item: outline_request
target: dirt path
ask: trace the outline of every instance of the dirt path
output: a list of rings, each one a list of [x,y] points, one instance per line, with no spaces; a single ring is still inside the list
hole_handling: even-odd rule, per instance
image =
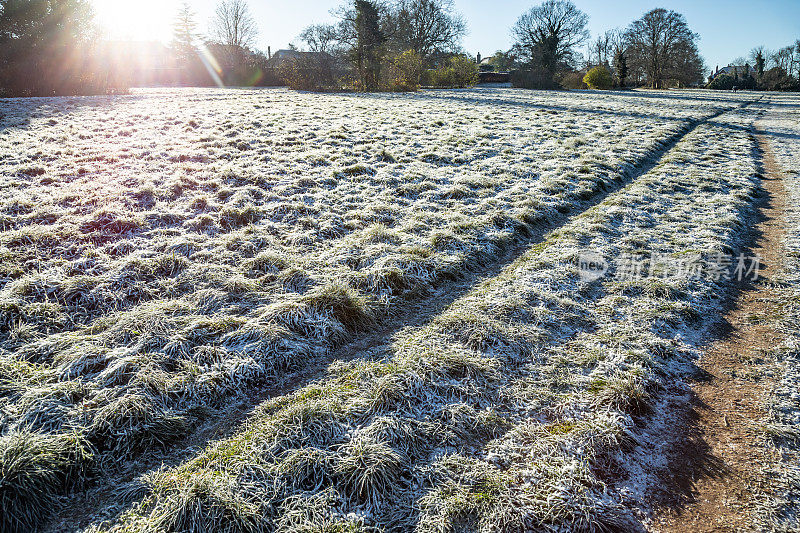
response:
[[[685,441],[677,444],[670,461],[671,479],[665,479],[665,495],[658,495],[663,502],[651,527],[653,531],[666,533],[740,531],[753,530],[753,519],[751,513],[756,495],[768,489],[758,475],[766,453],[757,436],[758,423],[763,419],[762,400],[773,384],[766,371],[770,364],[763,356],[783,338],[770,323],[779,312],[770,281],[781,268],[783,254],[782,245],[785,196],[784,186],[766,138],[760,136],[758,140],[763,162],[763,186],[766,196],[758,223],[753,229],[755,240],[751,253],[761,256],[762,268],[759,281],[744,288],[723,318],[719,339],[710,345],[698,364],[703,378],[692,387],[691,408],[683,412],[679,423],[685,430]]]

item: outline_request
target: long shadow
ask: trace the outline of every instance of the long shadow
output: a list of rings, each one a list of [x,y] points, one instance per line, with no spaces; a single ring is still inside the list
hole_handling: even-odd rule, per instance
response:
[[[738,98],[728,98],[726,92],[720,91],[713,98],[702,94],[685,93],[681,93],[676,90],[670,90],[665,93],[651,92],[646,90],[625,91],[640,98],[653,99],[685,100],[690,101],[722,102],[726,102],[734,106],[742,103],[742,100]],[[737,94],[752,96],[761,96],[761,93],[750,91],[743,91]],[[593,91],[600,94],[604,91]]]
[[[455,100],[474,105],[496,106],[500,105],[533,109],[544,109],[553,111],[611,115],[649,120],[659,120],[673,122],[687,122],[687,118],[677,117],[654,113],[644,113],[628,111],[616,111],[586,107],[570,107],[539,102],[533,103],[520,100],[485,96],[479,99],[476,94],[480,91],[464,91],[463,96],[451,92],[438,94],[426,93],[417,93],[413,97],[437,101],[444,100]],[[764,98],[764,94],[755,92],[747,94],[752,96],[753,100],[745,101],[735,99],[680,96],[657,94],[648,94],[640,91],[632,92],[615,92],[630,98],[700,100],[715,103],[725,107],[721,110],[717,109],[709,116],[701,120],[710,120],[725,112],[741,107],[745,107]],[[354,95],[346,92],[341,96],[350,97],[384,99],[384,95],[371,93]],[[800,134],[793,134],[768,130],[766,134],[792,139],[800,139]],[[719,123],[721,127],[738,131],[750,131],[750,128],[733,124]],[[595,94],[608,95],[610,91],[580,91],[582,92],[569,94]],[[780,104],[800,108],[800,104]],[[777,105],[772,99],[769,105]],[[524,89],[517,89],[521,91],[528,91]]]
[[[415,94],[413,98],[438,101],[445,100],[452,100],[472,105],[482,105],[494,107],[499,105],[524,108],[528,110],[533,109],[543,109],[561,112],[582,113],[638,118],[648,120],[659,120],[673,122],[686,122],[690,120],[684,117],[664,116],[663,114],[612,110],[601,108],[597,108],[551,104],[539,102],[534,103],[515,99],[480,96],[474,92],[464,92],[463,96],[459,93],[452,92],[437,94],[423,92]],[[754,102],[755,100],[744,102],[739,100],[731,102],[728,106],[723,103],[704,120],[716,117],[722,113]],[[376,94],[360,95],[359,98],[365,98],[384,99],[384,95]],[[356,97],[348,94],[342,96],[351,97]],[[669,99],[663,95],[661,99]],[[640,92],[632,93],[638,96]],[[719,100],[710,100],[714,102],[719,102]],[[657,96],[652,94],[651,99]]]
[[[728,94],[734,94],[726,91],[719,91],[712,96],[682,91],[684,90],[657,90],[653,92],[649,89],[638,89],[634,90],[614,90],[610,91],[598,90],[580,90],[574,94],[588,94],[601,96],[611,94],[626,96],[637,98],[659,100],[677,100],[696,101],[718,103],[724,103],[733,107],[740,105],[745,102],[742,98],[729,97]],[[742,91],[736,94],[744,96],[749,96],[755,99],[763,97],[763,93],[755,91]]]
[[[102,107],[131,100],[144,98],[144,95],[103,95],[99,96],[39,97],[11,98],[0,99],[0,134],[6,130],[23,129],[29,128],[35,119],[56,119],[67,117],[78,109],[89,107]]]
[[[710,407],[705,404],[692,391],[687,405],[670,405],[672,412],[681,413],[678,419],[671,420],[671,427],[679,428],[680,436],[675,446],[667,453],[666,462],[669,466],[656,473],[660,485],[653,490],[653,496],[658,502],[659,509],[667,511],[671,514],[680,516],[685,508],[697,501],[698,491],[698,479],[720,479],[728,474],[729,470],[722,460],[713,454],[712,450],[699,426],[702,411],[706,410]],[[709,376],[697,375],[694,379],[707,380]]]
[[[800,140],[800,134],[783,132],[764,128],[759,128],[758,133],[764,135],[796,140]],[[715,122],[715,126],[735,131],[753,133],[752,127],[733,124],[726,122],[719,121]],[[770,99],[767,103],[771,106],[774,106],[774,100]],[[760,96],[762,97],[751,103],[759,103],[765,96]],[[756,157],[756,161],[760,161],[760,159]]]
[[[795,92],[793,93],[779,93],[773,92],[768,94],[774,96],[789,95],[793,96],[798,99],[798,103],[791,103],[783,102],[779,100],[771,99],[771,105],[777,107],[800,108],[800,93]]]

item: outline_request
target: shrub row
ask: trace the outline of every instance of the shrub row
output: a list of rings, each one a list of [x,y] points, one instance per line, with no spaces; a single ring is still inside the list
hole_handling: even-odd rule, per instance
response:
[[[447,63],[435,69],[424,70],[424,60],[416,53],[409,50],[396,55],[385,58],[382,63],[379,82],[379,90],[391,92],[415,92],[422,86],[441,88],[464,88],[476,85],[479,81],[477,65],[467,56],[455,56],[449,59]],[[345,65],[333,57],[319,54],[303,54],[284,63],[280,69],[280,76],[291,89],[319,92],[347,91],[358,90],[358,83]]]

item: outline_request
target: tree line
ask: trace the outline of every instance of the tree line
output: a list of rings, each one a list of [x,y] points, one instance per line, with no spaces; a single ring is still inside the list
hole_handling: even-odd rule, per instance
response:
[[[471,85],[477,82],[477,64],[461,50],[460,41],[466,33],[466,25],[460,14],[456,13],[452,0],[402,0],[378,2],[357,0],[343,5],[334,12],[337,23],[308,26],[299,36],[300,45],[308,53],[301,53],[283,67],[287,73],[283,76],[291,87],[313,90],[339,89],[347,87],[363,90],[415,90],[423,83],[436,86],[459,87]]]
[[[588,28],[589,17],[569,0],[547,0],[521,14],[511,30],[515,42],[509,50],[497,52],[485,61],[465,54],[461,44],[468,27],[451,0],[347,0],[334,11],[335,23],[310,25],[300,33],[289,57],[271,57],[255,48],[259,30],[246,0],[221,0],[206,33],[199,32],[192,9],[185,3],[175,16],[166,80],[160,82],[182,85],[228,85],[287,84],[294,88],[316,90],[415,90],[421,85],[457,87],[475,84],[479,70],[511,71],[515,86],[557,88],[644,86],[654,88],[708,85],[713,88],[797,89],[800,72],[800,42],[773,52],[757,47],[748,58],[733,61],[742,69],[706,77],[707,69],[697,47],[699,36],[690,29],[684,15],[667,9],[653,9],[623,28],[612,29],[591,40]],[[0,0],[0,95],[96,94],[118,91],[137,81],[104,46],[94,23],[90,0]]]
[[[728,90],[735,88],[755,90],[796,91],[800,90],[800,39],[794,43],[775,51],[771,51],[761,46],[752,49],[748,57],[738,57],[732,61],[732,66],[727,67],[720,71],[718,66],[709,77],[708,87],[713,89]]]
[[[625,28],[607,31],[591,42],[588,28],[588,16],[568,0],[547,0],[540,5],[532,8],[518,19],[512,30],[516,41],[511,51],[498,53],[515,66],[537,74],[534,79],[543,84],[574,86],[575,75],[583,69],[594,67],[608,72],[603,85],[615,82],[619,86],[634,84],[659,89],[668,84],[686,86],[702,83],[705,67],[697,46],[698,35],[690,30],[684,16],[679,13],[661,8],[651,10]],[[587,54],[583,57],[578,48],[588,43]]]
[[[250,85],[279,85],[279,80],[269,77],[268,58],[266,54],[254,48],[260,32],[246,0],[222,0],[216,6],[207,32],[203,35],[198,29],[194,13],[188,3],[182,4],[173,23],[173,38],[170,45],[177,85],[225,85],[229,86]]]
[[[96,33],[89,22],[93,16],[91,6],[87,0],[0,0],[0,95],[96,94],[105,91],[107,87],[105,73],[98,63],[94,44]]]
[[[521,15],[511,30],[516,42],[510,50],[497,52],[488,62],[503,70],[515,70],[514,81],[519,86],[542,88],[583,86],[581,68],[591,62],[607,71],[607,84],[631,84],[662,88],[666,82],[686,86],[703,82],[705,68],[697,46],[698,35],[692,32],[681,14],[663,9],[652,10],[623,30],[611,30],[592,43],[585,59],[578,48],[589,41],[588,16],[568,0],[547,0]],[[297,60],[301,64],[289,78],[296,81],[299,88],[312,89],[332,84],[331,65],[344,63],[348,58],[355,69],[360,87],[367,89],[417,87],[420,81],[439,86],[417,73],[435,72],[461,54],[460,40],[466,33],[465,24],[450,0],[401,0],[395,3],[357,0],[337,10],[338,24],[308,26],[299,37],[305,49],[316,54]],[[398,79],[412,82],[402,84]]]
[[[126,91],[130,83],[135,83],[135,68],[125,55],[115,54],[113,44],[102,39],[102,32],[94,22],[94,14],[90,0],[0,0],[0,96],[38,96],[100,94]],[[223,0],[217,5],[207,36],[200,36],[189,4],[183,4],[175,18],[173,39],[163,65],[168,74],[161,82],[186,85],[241,84],[258,80],[268,57],[253,48],[259,32],[245,0]]]

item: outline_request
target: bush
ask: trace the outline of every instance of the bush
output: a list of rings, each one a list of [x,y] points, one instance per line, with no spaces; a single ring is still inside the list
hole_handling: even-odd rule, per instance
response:
[[[302,54],[301,56],[287,60],[279,68],[280,76],[285,82],[290,89],[320,92],[324,92],[338,89],[337,82],[333,66],[333,60],[312,54]]]
[[[479,75],[477,66],[471,58],[464,56],[453,56],[448,62],[447,66],[432,70],[427,70],[424,76],[423,84],[439,88],[462,88],[471,87],[477,84],[479,80]]]
[[[269,58],[264,54],[260,52],[250,52],[247,56],[247,63],[248,69],[251,73],[249,80],[252,86],[267,87],[284,86],[285,84],[281,78],[278,69],[271,66]]]
[[[450,69],[452,69],[456,88],[457,87],[471,87],[476,85],[479,80],[477,65],[473,62],[471,58],[464,56],[457,56],[450,59]]]
[[[551,76],[544,72],[531,70],[513,70],[510,75],[512,86],[517,88],[536,89],[547,89],[545,90],[559,89],[560,87]]]
[[[613,84],[613,78],[611,72],[606,68],[602,66],[597,66],[593,68],[584,76],[582,81],[591,89],[595,89],[606,90],[612,88]]]
[[[584,83],[583,78],[584,77],[581,72],[567,72],[562,74],[559,78],[559,83],[563,88],[575,90],[588,88],[586,84]]]
[[[765,90],[776,91],[795,91],[800,90],[800,82],[789,76],[788,75],[785,70],[779,67],[775,67],[767,71],[766,71],[760,81],[760,87]]]
[[[731,90],[735,87],[739,89],[744,89],[751,90],[756,89],[756,83],[754,78],[749,76],[737,78],[728,74],[722,74],[714,78],[707,86],[707,88],[717,90]]]
[[[422,58],[417,53],[412,50],[408,50],[391,59],[390,63],[384,70],[386,77],[385,88],[390,91],[403,92],[415,91],[419,90],[423,68]]]

